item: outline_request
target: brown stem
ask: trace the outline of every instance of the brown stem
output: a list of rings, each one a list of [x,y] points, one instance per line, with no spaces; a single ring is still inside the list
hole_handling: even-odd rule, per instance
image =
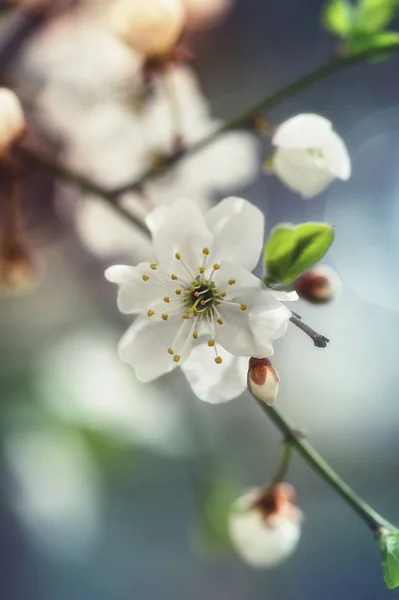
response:
[[[316,331],[308,325],[302,321],[302,318],[296,313],[292,313],[290,321],[300,329],[307,335],[311,338],[315,346],[321,348],[325,348],[330,340],[326,337]]]

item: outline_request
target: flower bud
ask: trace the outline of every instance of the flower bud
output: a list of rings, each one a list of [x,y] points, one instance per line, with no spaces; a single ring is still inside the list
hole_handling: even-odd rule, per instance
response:
[[[25,128],[25,121],[21,105],[17,97],[13,91],[5,88],[0,88],[0,158],[6,154],[12,143],[16,141],[24,132]]]
[[[40,283],[43,273],[43,266],[31,252],[23,245],[17,241],[13,242],[3,242],[0,246],[0,288],[10,293],[22,293],[32,291]]]
[[[280,483],[269,487],[253,489],[237,499],[233,505],[229,515],[228,523],[230,538],[237,552],[245,562],[255,567],[272,567],[283,561],[293,553],[299,541],[302,513],[296,505],[295,500],[295,490],[290,484]]]
[[[140,53],[146,56],[160,55],[168,53],[176,43],[182,31],[184,24],[185,12],[181,0],[117,0],[109,13],[110,28],[127,44]]]
[[[317,266],[311,268],[299,276],[295,282],[295,289],[300,297],[312,303],[325,303],[331,301],[336,295],[340,288],[341,284],[340,280],[336,272],[331,268],[324,266]]]
[[[211,26],[226,14],[232,4],[232,0],[181,0],[186,10],[186,28],[199,29]]]
[[[248,375],[247,380],[249,389],[254,396],[269,406],[273,404],[277,396],[279,387],[279,375],[269,359],[265,358],[257,358],[251,357],[249,361]]]

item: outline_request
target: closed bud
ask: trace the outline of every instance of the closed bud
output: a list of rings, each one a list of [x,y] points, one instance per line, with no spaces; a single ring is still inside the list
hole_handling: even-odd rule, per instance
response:
[[[216,23],[225,15],[231,6],[233,0],[181,0],[186,10],[186,27],[193,29],[199,29],[214,25]]]
[[[17,97],[13,91],[5,88],[0,88],[0,159],[7,153],[10,147],[25,131],[25,121],[21,105]]]
[[[43,270],[42,266],[34,255],[23,245],[17,241],[13,242],[3,242],[0,246],[0,288],[5,291],[11,293],[23,293],[31,291],[40,283],[43,274]]]
[[[273,567],[288,558],[295,550],[300,539],[302,514],[296,503],[294,487],[286,483],[279,483],[274,485],[253,489],[237,499],[230,512],[228,522],[230,538],[237,552],[245,562],[255,567]]]
[[[269,406],[273,404],[277,396],[279,387],[279,375],[269,359],[265,358],[257,358],[251,357],[249,361],[248,375],[247,380],[249,389],[254,396]]]
[[[118,37],[136,51],[147,57],[167,54],[171,51],[178,39],[184,27],[185,11],[181,0],[118,0],[113,5],[109,14],[110,27]]]
[[[312,303],[326,303],[333,300],[340,288],[341,284],[339,277],[333,269],[325,266],[317,266],[309,269],[297,278],[294,285],[297,292],[300,297]]]

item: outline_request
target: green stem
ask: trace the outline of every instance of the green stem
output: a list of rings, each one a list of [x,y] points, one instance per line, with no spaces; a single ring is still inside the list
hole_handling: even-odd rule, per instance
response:
[[[144,222],[122,206],[118,201],[117,195],[113,192],[102,187],[80,173],[75,172],[55,161],[50,157],[43,153],[29,149],[21,144],[13,148],[14,158],[19,158],[24,161],[32,163],[42,168],[51,173],[58,178],[66,181],[80,188],[83,192],[90,193],[102,199],[123,217],[136,227],[148,235],[148,230]]]
[[[381,516],[362,499],[330,466],[312,446],[309,442],[302,437],[285,419],[276,408],[268,406],[262,402],[255,398],[260,407],[279,430],[283,434],[285,438],[305,460],[313,470],[331,486],[358,515],[375,534],[382,528],[386,528],[389,530],[395,530],[395,527]]]
[[[212,133],[193,145],[169,157],[165,167],[171,167],[185,157],[195,154],[212,143],[224,133],[250,125],[255,117],[264,111],[268,111],[294,95],[315,83],[343,69],[373,57],[381,53],[381,48],[370,48],[368,50],[347,56],[334,58],[302,76],[292,83],[282,88],[275,93],[267,96],[249,109],[223,124]],[[159,175],[159,171],[151,167],[135,180],[114,190],[115,194],[121,194],[127,191],[140,187],[150,179]],[[399,50],[399,41],[383,48],[385,54]]]
[[[293,452],[293,447],[291,441],[286,440],[284,443],[283,452],[280,464],[278,469],[272,480],[272,485],[280,483],[284,481],[290,465],[291,463]]]

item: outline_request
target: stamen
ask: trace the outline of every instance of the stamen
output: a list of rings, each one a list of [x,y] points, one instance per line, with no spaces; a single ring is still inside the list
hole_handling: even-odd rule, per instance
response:
[[[207,343],[209,347],[214,347],[215,345],[215,340],[213,339],[209,339]]]
[[[234,285],[236,282],[237,281],[233,278],[229,280],[228,283],[230,285]]]
[[[175,258],[178,260],[182,259],[181,258],[181,254],[177,252],[175,254]]]
[[[242,303],[240,305],[240,309],[243,311],[247,310],[247,308],[248,308],[246,304]]]
[[[192,336],[195,340],[198,339],[198,331],[194,331],[192,335]]]
[[[150,317],[153,316],[155,314],[154,310],[148,310],[147,314],[149,318]]]
[[[220,317],[215,321],[220,325],[224,324],[223,323],[222,317],[221,319]]]
[[[166,296],[162,299],[165,301],[163,302],[170,303],[170,298],[167,296]]]
[[[217,364],[221,364],[222,362],[222,358],[219,356],[218,355],[215,359],[215,363]]]
[[[178,279],[177,275],[175,274],[171,274],[171,276],[170,276],[172,280],[177,281]]]
[[[181,295],[182,291],[181,289],[176,289],[175,292],[177,295]]]
[[[176,363],[180,361],[181,357],[180,355],[176,354],[173,357],[174,362],[176,362]]]
[[[169,315],[165,313],[164,313],[161,315],[163,320],[165,321],[167,320]]]
[[[220,264],[216,263],[213,265],[213,270],[215,270],[215,271],[220,269]]]
[[[222,298],[226,297],[227,293],[225,292],[219,292],[219,293],[218,295]]]
[[[199,269],[200,274],[203,274],[205,272],[206,268],[205,266],[201,266]]]
[[[170,355],[174,355],[174,352],[172,348],[170,347],[168,348],[168,352]]]
[[[185,313],[183,315],[182,313],[182,318],[185,319],[189,319],[191,318],[190,315],[191,314]]]
[[[152,270],[156,270],[158,267],[157,263],[150,263],[150,267]]]
[[[209,255],[210,252],[208,248],[206,247],[204,247],[202,251],[203,254],[205,255]]]
[[[148,274],[147,274],[144,274],[143,273],[142,278],[146,283],[150,278]]]

